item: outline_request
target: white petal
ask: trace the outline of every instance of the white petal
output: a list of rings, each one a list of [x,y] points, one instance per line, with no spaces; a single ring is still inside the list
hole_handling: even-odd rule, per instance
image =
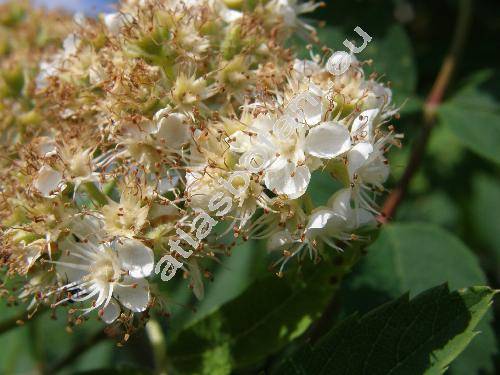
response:
[[[280,171],[287,168],[291,168],[293,167],[289,161],[284,157],[274,157],[271,164],[268,166],[267,171]]]
[[[90,241],[96,245],[100,243],[106,234],[103,228],[103,224],[101,220],[93,216],[89,215],[76,217],[71,223],[71,232],[81,240],[85,240]]]
[[[288,114],[282,116],[277,119],[273,126],[273,133],[278,139],[283,140],[290,139],[290,137],[293,137],[296,131],[304,128],[303,120],[302,122],[298,122],[297,116],[292,117]]]
[[[308,238],[313,238],[319,235],[324,235],[333,236],[343,231],[345,224],[345,219],[329,208],[319,207],[313,211],[306,227],[306,234]]]
[[[296,59],[294,62],[293,67],[294,71],[304,76],[310,76],[319,71],[320,69],[319,65],[315,62],[310,60],[304,60]]]
[[[150,220],[154,220],[157,218],[161,217],[174,216],[178,214],[179,210],[178,208],[171,204],[167,205],[155,203],[153,203],[150,207],[149,211],[148,212],[148,217]]]
[[[344,218],[345,230],[350,231],[357,229],[360,227],[375,223],[375,216],[369,211],[362,208],[352,208],[351,203],[353,197],[351,189],[347,188],[338,191],[330,198],[328,204],[336,214]]]
[[[57,148],[55,140],[52,139],[47,137],[43,137],[44,139],[42,143],[38,146],[38,151],[41,157],[48,157],[53,156],[57,154]]]
[[[346,127],[340,124],[333,122],[327,122],[312,128],[306,138],[306,152],[314,156],[321,158],[330,159],[340,155],[348,151],[351,145],[350,134]]]
[[[233,151],[239,153],[243,153],[251,149],[252,147],[251,137],[246,133],[238,130],[231,135],[225,140],[229,143],[231,151]]]
[[[129,271],[130,276],[134,278],[143,278],[148,276],[152,273],[154,266],[154,256],[152,250],[138,241],[133,239],[124,238],[116,241],[116,249],[123,268]]]
[[[23,256],[27,264],[27,267],[30,268],[40,256],[45,246],[45,240],[37,240],[33,242],[32,242],[24,247],[23,250]]]
[[[373,138],[374,126],[374,121],[379,112],[379,109],[371,109],[364,111],[357,116],[353,122],[351,130],[351,135],[355,141],[366,141],[371,142]]]
[[[231,23],[236,21],[242,17],[243,13],[239,11],[230,9],[228,8],[224,8],[226,9],[221,9],[220,14],[223,20],[227,23]]]
[[[372,156],[368,162],[365,165],[360,172],[363,182],[370,184],[376,185],[380,185],[387,180],[390,173],[390,167],[385,162],[385,158],[381,155],[377,155],[374,158],[372,153]]]
[[[157,135],[160,142],[168,147],[176,149],[188,142],[190,138],[189,126],[185,123],[186,117],[185,115],[177,113],[173,113],[166,117],[162,118],[159,122],[158,131]]]
[[[350,211],[352,210],[351,205],[351,189],[347,188],[348,189],[342,189],[338,191],[330,198],[328,202],[328,206],[331,207],[334,212],[346,219],[350,216]]]
[[[114,322],[119,316],[121,311],[118,303],[112,299],[111,299],[107,306],[103,309],[103,313],[101,316],[101,318],[105,323],[110,324]]]
[[[375,216],[367,210],[362,208],[358,208],[353,210],[350,218],[349,219],[348,226],[350,230],[353,230],[375,224],[376,222]]]
[[[328,222],[335,214],[331,209],[327,208],[318,208],[312,212],[307,225],[306,230],[307,231],[321,230],[326,228]]]
[[[326,69],[333,75],[339,76],[345,73],[350,67],[353,62],[352,56],[348,53],[344,51],[335,51],[332,55],[328,60],[326,64]]]
[[[265,176],[265,183],[267,188],[279,194],[286,194],[291,199],[296,199],[304,194],[308,186],[311,176],[309,169],[305,166],[300,166],[296,167],[291,163],[289,163],[281,169],[275,170],[268,170]]]
[[[38,171],[38,175],[33,184],[36,189],[45,197],[49,197],[53,195],[53,192],[57,190],[62,182],[62,173],[53,169],[47,165],[45,165]]]
[[[149,286],[148,282],[144,279],[136,279],[125,277],[122,285],[116,285],[114,291],[114,295],[120,302],[124,306],[134,312],[140,312],[145,311],[148,306],[149,301],[150,297]]]
[[[68,57],[72,55],[76,54],[78,47],[80,43],[80,39],[78,37],[75,33],[72,33],[64,39],[63,44],[64,52],[64,56]]]
[[[275,121],[270,116],[266,115],[259,115],[252,123],[252,124],[249,128],[249,130],[253,131],[267,139],[269,132],[273,130],[274,125]]]
[[[349,151],[347,156],[348,160],[348,172],[352,182],[354,175],[360,168],[364,166],[373,151],[373,147],[372,144],[366,142],[362,142],[357,144]]]
[[[263,170],[269,166],[272,162],[274,158],[274,155],[271,155],[266,148],[255,148],[254,150],[250,150],[241,155],[238,162],[243,167],[250,172],[257,173]]]
[[[311,126],[318,124],[321,121],[323,108],[322,99],[319,95],[311,90],[306,91],[306,92],[299,94],[292,99],[285,110],[285,114],[295,119],[295,118],[301,123]]]
[[[73,282],[78,281],[85,277],[90,271],[90,266],[91,260],[90,255],[88,261],[79,257],[72,255],[71,252],[74,248],[74,245],[72,240],[65,239],[65,240],[61,242],[59,246],[62,254],[58,261],[56,268],[57,273],[65,280],[69,282]]]
[[[386,107],[391,103],[392,99],[392,91],[381,84],[377,82],[371,80],[369,81],[364,81],[360,86],[360,90],[366,92],[366,97],[362,103],[362,107],[366,109],[373,108],[382,108]]]
[[[293,239],[291,235],[287,229],[272,234],[267,243],[267,250],[269,251],[273,251],[281,248],[284,246],[289,244],[293,242]]]
[[[173,176],[169,176],[161,178],[160,179],[158,183],[158,190],[159,194],[164,194],[169,191],[174,189],[177,186],[180,179],[179,175],[175,175]]]

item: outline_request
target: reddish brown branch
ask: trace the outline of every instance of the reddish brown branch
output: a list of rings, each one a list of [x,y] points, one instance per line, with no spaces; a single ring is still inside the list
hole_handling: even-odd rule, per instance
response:
[[[387,198],[384,204],[378,219],[383,225],[393,218],[399,205],[406,194],[411,180],[418,170],[425,154],[426,147],[436,120],[436,110],[441,103],[447,88],[455,71],[460,57],[465,44],[472,14],[472,0],[463,0],[460,2],[458,18],[450,50],[444,59],[441,68],[432,88],[425,102],[423,110],[423,124],[420,136],[416,141],[413,146],[409,162],[400,181]]]

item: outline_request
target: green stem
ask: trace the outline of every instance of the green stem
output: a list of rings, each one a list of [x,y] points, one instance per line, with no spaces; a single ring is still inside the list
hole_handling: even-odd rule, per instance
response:
[[[103,186],[103,192],[106,196],[110,196],[113,190],[116,186],[116,179],[113,179],[112,181],[108,183]]]
[[[157,320],[153,318],[151,318],[146,325],[145,328],[151,344],[153,351],[155,363],[156,374],[161,375],[166,375],[167,373],[165,369],[166,349],[166,341],[161,326]]]
[[[85,182],[84,187],[92,200],[99,205],[102,206],[106,205],[108,203],[108,199],[105,194],[98,189],[96,185],[92,182]]]
[[[314,203],[313,205],[312,199],[309,193],[306,192],[303,196],[302,198],[304,205],[305,210],[307,214],[310,214],[314,208]]]

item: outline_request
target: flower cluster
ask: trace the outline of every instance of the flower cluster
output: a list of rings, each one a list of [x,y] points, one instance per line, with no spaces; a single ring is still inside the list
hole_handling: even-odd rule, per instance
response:
[[[95,309],[105,322],[129,322],[155,305],[162,307],[164,298],[151,285],[158,281],[159,261],[168,260],[183,270],[196,296],[202,299],[204,276],[210,277],[200,264],[204,258],[214,259],[229,253],[237,240],[264,239],[275,256],[279,274],[290,259],[320,258],[327,246],[338,250],[363,237],[360,232],[374,225],[377,209],[375,200],[390,172],[385,153],[400,141],[388,121],[398,112],[391,103],[391,90],[372,76],[364,76],[364,63],[352,59],[349,69],[342,75],[331,74],[324,57],[312,54],[310,60],[298,60],[285,43],[294,32],[315,40],[315,29],[298,19],[301,13],[314,10],[320,4],[293,0],[232,1],[224,0],[127,0],[121,4],[118,12],[91,19],[77,16],[60,49],[43,48],[29,81],[23,82],[22,89],[30,88],[29,112],[20,115],[8,125],[14,135],[3,142],[1,182],[2,258],[11,279],[23,282],[20,298],[31,299],[33,305],[45,304],[53,307],[73,302],[86,314]],[[324,206],[312,207],[309,190],[312,173],[323,173],[344,185]],[[24,105],[24,98],[15,98],[8,113]],[[218,220],[200,217],[214,211]],[[194,242],[189,233],[204,233]]]

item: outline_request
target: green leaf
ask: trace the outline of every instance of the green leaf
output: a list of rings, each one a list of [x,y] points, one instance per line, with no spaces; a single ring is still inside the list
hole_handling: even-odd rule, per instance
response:
[[[35,359],[31,350],[30,349],[30,336],[29,327],[23,326],[14,329],[4,334],[0,338],[0,345],[2,349],[0,352],[0,373],[5,374],[11,374],[30,373],[36,366]]]
[[[105,368],[86,371],[81,371],[74,374],[76,375],[150,375],[154,373],[150,370],[142,369],[138,369],[130,367],[121,367],[117,368]]]
[[[490,259],[494,259],[496,262],[488,262],[491,266],[493,272],[498,271],[500,263],[500,218],[498,214],[500,211],[500,200],[497,198],[500,197],[500,179],[483,174],[474,177],[473,182],[473,193],[471,202],[471,224],[477,238],[481,245],[485,248]]]
[[[67,317],[67,309],[62,309],[48,313],[33,323],[33,333],[30,338],[40,350],[39,359],[44,361],[49,367],[63,358],[75,347],[89,339],[105,327],[105,323],[95,315],[90,315],[88,320],[81,324],[73,327],[70,334],[65,328]],[[85,352],[72,363],[68,365],[68,369],[75,371],[81,371],[112,365],[113,350],[116,345],[112,340],[103,340],[95,345]]]
[[[458,139],[466,146],[478,154],[492,161],[500,163],[500,149],[498,146],[500,143],[500,102],[498,99],[498,89],[500,80],[497,74],[492,71],[483,71],[473,76],[464,87],[453,97],[439,108],[438,113],[443,124],[449,128]]]
[[[368,249],[368,254],[345,285],[345,309],[347,313],[354,311],[367,311],[408,291],[413,295],[440,284],[447,282],[453,290],[472,285],[486,284],[486,278],[474,254],[459,240],[447,232],[433,225],[412,223],[413,224],[393,224],[383,228],[378,238]],[[479,328],[482,334],[475,338],[471,345],[457,360],[452,368],[454,374],[478,373],[480,369],[493,371],[492,357],[496,352],[496,343],[490,323],[492,315],[488,314],[487,318],[481,322]]]
[[[450,229],[456,229],[458,225],[458,221],[460,217],[460,210],[455,201],[453,201],[444,191],[433,189],[433,191],[416,197],[415,199],[404,202],[401,206],[396,217],[397,221],[425,221]]]
[[[332,177],[326,173],[319,173],[319,171],[312,172],[310,183],[308,187],[312,201],[315,207],[320,206],[326,205],[330,197],[337,191],[343,187],[342,183]]]
[[[381,374],[403,375],[438,374],[443,373],[452,360],[466,347],[476,334],[475,328],[490,306],[494,291],[487,287],[475,287],[450,293],[446,284],[426,291],[410,301],[407,294],[374,310],[360,318],[355,315],[348,318],[334,328],[314,346],[307,345],[283,360],[273,374],[344,374],[368,374],[372,375]]]
[[[180,373],[226,374],[236,368],[246,367],[259,361],[279,350],[292,340],[304,332],[312,321],[318,317],[326,305],[334,288],[329,282],[331,266],[325,262],[313,267],[299,280],[291,274],[280,280],[272,274],[257,281],[239,297],[225,304],[217,311],[182,332],[174,343],[169,346],[168,354],[170,360]]]
[[[448,127],[444,126],[437,126],[432,132],[427,148],[427,154],[432,157],[432,162],[427,164],[430,166],[440,174],[453,172],[453,169],[457,167],[467,153],[467,149]],[[446,147],[442,146],[446,143]]]
[[[30,335],[29,324],[33,323],[27,320],[24,325],[15,327],[0,335],[0,346],[3,350],[0,350],[0,374],[9,374],[28,373],[34,369],[36,363],[30,340]],[[6,298],[0,298],[0,322],[6,322],[11,319],[15,319],[18,315],[27,310],[25,305],[11,306],[7,304]],[[2,279],[4,280],[5,274],[2,269]]]
[[[261,275],[265,272],[266,259],[266,253],[264,248],[255,241],[248,241],[239,245],[232,250],[231,256],[221,258],[221,265],[211,262],[211,266],[217,266],[214,271],[213,282],[205,281],[205,289],[206,291],[204,299],[200,301],[196,300],[191,290],[187,287],[185,282],[181,283],[175,291],[167,291],[170,300],[174,302],[170,308],[172,316],[170,322],[171,328],[168,333],[167,337],[169,341],[183,328],[194,324],[217,310],[224,304],[240,295]],[[195,307],[195,311],[185,308],[188,303],[192,303]],[[161,288],[167,287],[164,282],[159,281]]]

